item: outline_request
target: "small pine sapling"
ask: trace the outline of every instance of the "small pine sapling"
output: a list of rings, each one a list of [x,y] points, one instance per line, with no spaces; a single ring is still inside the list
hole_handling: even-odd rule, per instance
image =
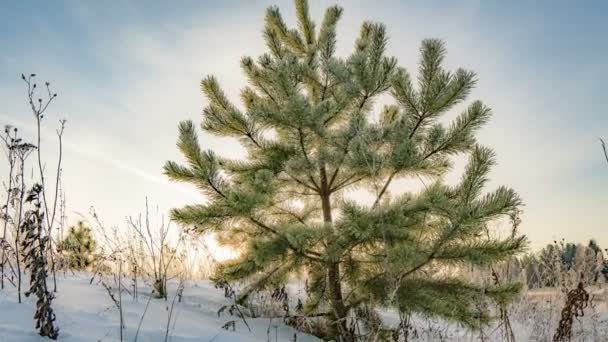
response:
[[[65,260],[67,268],[74,270],[85,270],[94,264],[95,258],[96,241],[93,236],[91,230],[84,222],[80,221],[69,229],[68,236],[57,244],[57,248]]]
[[[171,180],[193,184],[206,196],[208,202],[172,209],[171,218],[191,231],[215,234],[222,243],[242,252],[219,270],[223,278],[248,284],[238,300],[242,302],[253,292],[284,284],[293,273],[307,274],[313,296],[304,305],[303,314],[313,317],[324,313],[329,333],[318,333],[318,337],[348,342],[360,340],[356,312],[364,308],[392,307],[397,310],[444,318],[477,329],[492,318],[488,310],[478,311],[477,298],[507,304],[520,290],[519,284],[506,283],[486,289],[460,277],[452,277],[441,270],[469,265],[489,265],[510,259],[526,248],[526,238],[520,235],[501,239],[482,239],[484,227],[518,209],[523,202],[512,188],[503,186],[486,193],[490,169],[496,163],[494,151],[477,143],[475,135],[490,119],[491,109],[480,101],[473,101],[448,125],[444,115],[464,103],[477,83],[476,73],[463,69],[451,71],[444,68],[445,44],[436,38],[423,40],[417,79],[387,55],[388,34],[384,24],[364,22],[350,56],[336,56],[336,28],[343,11],[339,6],[329,7],[319,25],[310,18],[307,0],[296,0],[297,28],[289,28],[277,6],[266,11],[264,35],[268,51],[257,58],[243,57],[240,64],[250,84],[241,91],[242,106],[234,105],[213,75],[200,82],[207,101],[200,127],[208,135],[237,139],[246,151],[245,159],[230,159],[201,147],[194,122],[180,122],[177,146],[187,162],[166,162],[164,172]],[[459,184],[450,185],[443,181],[456,156],[469,158]],[[423,190],[392,191],[396,182],[414,178],[431,181]],[[348,196],[353,190],[368,189],[369,206]],[[389,104],[380,109],[373,105],[386,98]]]

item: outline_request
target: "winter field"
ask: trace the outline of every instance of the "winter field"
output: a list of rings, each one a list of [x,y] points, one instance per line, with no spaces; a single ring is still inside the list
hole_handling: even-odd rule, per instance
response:
[[[608,342],[608,212],[606,208],[608,154],[605,85],[607,65],[608,6],[549,3],[519,6],[506,2],[333,1],[214,1],[30,1],[0,1],[0,284],[0,342],[315,342],[448,342]]]
[[[122,295],[124,328],[122,339],[120,335],[120,314],[105,288],[94,281],[90,284],[90,275],[78,274],[62,276],[57,280],[61,291],[53,303],[57,314],[57,323],[60,327],[61,341],[71,342],[98,341],[139,341],[143,342],[170,341],[178,342],[197,341],[295,341],[293,334],[297,334],[297,341],[318,341],[318,339],[299,333],[281,323],[280,319],[271,320],[262,318],[255,319],[246,317],[251,333],[242,319],[228,313],[228,309],[218,316],[218,312],[223,306],[232,304],[221,289],[217,289],[209,281],[191,282],[184,290],[181,302],[174,298],[178,285],[172,282],[169,287],[170,296],[167,300],[150,298],[150,288],[141,288],[137,301],[124,290]],[[34,307],[33,298],[28,298],[21,304],[16,303],[15,291],[2,291],[0,295],[0,342],[18,341],[31,342],[49,340],[39,336],[33,326],[31,318]],[[235,320],[235,328],[221,328],[227,323]],[[119,300],[117,291],[112,290],[114,297]]]
[[[53,303],[55,308],[62,341],[70,342],[101,341],[172,341],[176,342],[189,341],[231,341],[321,341],[315,337],[296,331],[283,323],[280,302],[269,300],[270,294],[257,296],[256,310],[266,313],[262,317],[252,318],[249,308],[241,307],[245,320],[241,319],[237,312],[229,313],[228,307],[218,314],[221,308],[233,305],[233,300],[224,296],[224,290],[216,288],[210,281],[189,281],[183,289],[181,300],[178,295],[178,284],[172,281],[169,286],[169,296],[167,300],[150,298],[150,287],[141,287],[136,301],[128,290],[123,289],[122,295],[124,328],[120,337],[120,314],[105,288],[96,279],[90,284],[91,274],[62,274],[57,281],[61,291]],[[564,296],[555,288],[526,291],[508,310],[516,341],[551,341],[559,319],[559,308],[563,305]],[[410,322],[410,335],[408,341],[505,341],[502,327],[497,324],[484,328],[482,332],[463,329],[460,325],[439,320],[413,317]],[[28,297],[21,305],[16,302],[15,291],[0,291],[0,341],[12,341],[35,342],[48,340],[39,335],[32,325],[33,299]],[[573,341],[599,342],[608,340],[608,308],[606,287],[591,290],[592,300],[583,317],[578,318],[573,326]],[[296,298],[303,298],[303,292],[299,283],[292,283],[288,290],[291,294],[290,305],[295,305]],[[399,320],[391,311],[382,311],[381,316],[388,325]],[[118,300],[118,293],[113,287],[112,294]]]

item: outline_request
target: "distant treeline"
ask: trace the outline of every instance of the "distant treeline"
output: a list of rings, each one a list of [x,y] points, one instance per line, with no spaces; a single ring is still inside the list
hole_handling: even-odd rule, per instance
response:
[[[605,254],[606,249],[602,249],[595,240],[590,240],[588,244],[578,244],[566,242],[561,240],[548,245],[538,252],[529,254],[513,262],[509,270],[512,277],[522,279],[529,288],[554,287],[570,287],[576,283],[581,282],[585,285],[591,285],[603,282],[608,282],[608,261]]]

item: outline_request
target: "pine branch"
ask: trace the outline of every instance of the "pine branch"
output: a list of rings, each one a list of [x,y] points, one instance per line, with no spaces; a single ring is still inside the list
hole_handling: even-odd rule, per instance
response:
[[[386,192],[389,186],[397,172],[396,171],[392,171],[394,172],[391,172],[387,180],[383,186],[377,197],[372,206],[372,208],[376,208],[380,202],[383,196]]]
[[[442,248],[433,258],[443,261],[464,262],[477,265],[488,265],[508,258],[522,251],[525,246],[525,237],[522,236],[517,238],[498,241],[493,240],[489,241],[479,241],[471,243],[449,245]]]
[[[310,169],[310,170],[314,170],[313,164],[311,162],[308,156],[308,154],[306,150],[304,139],[305,139],[302,128],[300,127],[299,129],[298,127],[299,144],[303,155]],[[315,180],[311,172],[308,175],[309,179],[314,186],[314,188],[319,189],[319,185],[318,184]]]
[[[321,52],[321,56],[325,61],[329,61],[332,57],[335,51],[336,37],[336,29],[337,23],[341,16],[343,11],[341,7],[335,6],[327,8],[324,16],[319,34],[318,45]]]
[[[280,233],[276,230],[263,223],[255,218],[249,217],[248,219],[259,227],[266,231],[278,236],[283,239],[296,254],[305,257],[314,261],[320,261],[321,254],[313,251],[308,250],[303,253],[295,246],[291,242],[287,237]]]
[[[297,31],[293,30],[289,30],[283,20],[278,8],[273,6],[268,8],[265,19],[268,26],[273,28],[276,33],[283,43],[295,54],[300,56],[306,54],[306,49],[303,41],[300,35]]]
[[[296,6],[296,12],[298,20],[298,24],[308,46],[315,44],[315,26],[311,19],[309,15],[308,0],[297,0],[295,4]]]

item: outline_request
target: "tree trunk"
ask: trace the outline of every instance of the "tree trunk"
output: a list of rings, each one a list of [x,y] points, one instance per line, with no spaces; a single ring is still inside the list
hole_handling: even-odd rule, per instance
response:
[[[340,261],[338,256],[333,260],[329,260],[327,264],[327,280],[331,305],[333,315],[331,324],[331,328],[336,332],[336,335],[340,337],[340,341],[349,342],[355,342],[354,334],[349,330],[347,322],[348,310],[344,304],[341,285],[340,274]],[[332,220],[330,194],[326,171],[324,164],[320,168],[321,194],[322,209],[324,222],[327,224],[332,224]]]
[[[344,304],[342,293],[340,278],[340,264],[337,262],[329,262],[327,266],[327,277],[333,315],[334,322],[332,323],[332,327],[338,331],[341,341],[348,342],[353,342],[355,341],[353,333],[349,329],[347,320],[348,314],[348,310]]]

